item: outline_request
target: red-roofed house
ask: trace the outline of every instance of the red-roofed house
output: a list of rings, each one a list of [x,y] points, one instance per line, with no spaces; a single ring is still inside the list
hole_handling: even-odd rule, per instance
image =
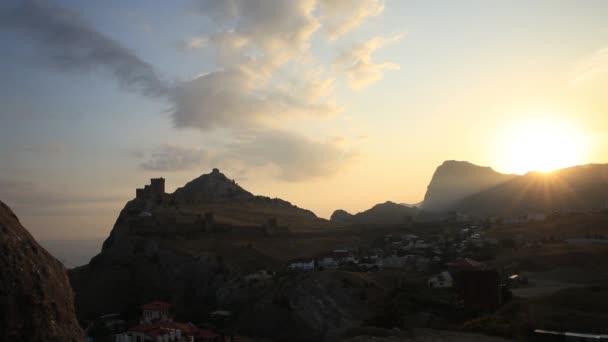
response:
[[[190,323],[181,323],[169,321],[157,321],[150,323],[144,323],[131,327],[125,333],[116,335],[115,342],[218,342],[222,341],[220,335],[210,330],[200,329]]]
[[[167,341],[186,342],[193,341],[193,338],[189,338],[183,335],[183,331],[175,326],[173,322],[167,321],[157,321],[152,323],[144,323],[131,327],[124,333],[116,335],[115,342],[163,342]]]

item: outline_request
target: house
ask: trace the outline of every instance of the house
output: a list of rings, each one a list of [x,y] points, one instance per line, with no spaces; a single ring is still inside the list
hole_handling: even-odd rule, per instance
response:
[[[254,273],[246,275],[245,278],[246,281],[253,281],[266,280],[271,279],[273,275],[269,272],[266,270],[261,270]]]
[[[169,321],[159,321],[144,323],[131,327],[124,333],[116,335],[115,340],[117,342],[180,342],[218,342],[223,341],[220,335],[209,330],[200,329],[190,323],[180,323]]]
[[[157,300],[146,304],[142,305],[142,317],[139,324],[129,328],[124,332],[115,335],[115,342],[217,342],[224,342],[225,340],[223,336],[210,330],[200,329],[191,323],[186,323],[174,322],[170,312],[171,304]]]
[[[356,260],[352,253],[346,249],[335,249],[337,250],[333,250],[332,255],[334,259],[341,263],[355,262]]]
[[[142,305],[142,316],[141,323],[147,323],[158,320],[167,321],[172,321],[173,319],[172,315],[170,312],[172,305],[168,303],[158,300]]]
[[[317,264],[319,267],[326,268],[338,268],[339,265],[337,260],[335,259],[334,259],[333,255],[323,255],[325,256],[320,256],[317,260]]]
[[[450,273],[446,271],[445,271],[435,276],[430,278],[427,283],[430,288],[449,288],[453,287],[453,279]]]
[[[307,271],[313,271],[315,267],[315,263],[313,259],[311,258],[303,258],[305,259],[300,259],[292,261],[288,266],[288,268],[292,270]]]

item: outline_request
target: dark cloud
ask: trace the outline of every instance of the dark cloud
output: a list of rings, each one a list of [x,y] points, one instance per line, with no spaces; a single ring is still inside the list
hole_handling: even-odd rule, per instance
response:
[[[207,159],[207,153],[200,149],[180,147],[166,144],[153,151],[150,159],[139,164],[140,168],[147,171],[159,171],[168,172],[192,170],[200,168],[201,164]]]
[[[163,96],[169,91],[167,83],[160,79],[155,70],[151,65],[143,61],[130,51],[115,41],[99,33],[77,13],[46,1],[27,0],[18,2],[17,6],[3,10],[0,14],[0,29],[19,31],[28,35],[38,43],[37,47],[44,48],[40,52],[48,57],[53,66],[66,71],[78,72],[102,69],[110,73],[126,90],[139,92],[147,96]]]

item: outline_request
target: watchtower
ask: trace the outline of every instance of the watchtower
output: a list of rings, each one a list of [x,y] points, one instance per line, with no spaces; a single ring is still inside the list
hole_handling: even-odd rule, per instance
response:
[[[161,177],[162,178],[152,178],[151,181],[150,190],[151,194],[156,195],[163,195],[165,192],[165,179]]]

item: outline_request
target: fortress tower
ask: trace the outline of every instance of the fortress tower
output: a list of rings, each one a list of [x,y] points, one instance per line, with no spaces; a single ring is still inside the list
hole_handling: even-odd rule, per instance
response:
[[[162,178],[152,178],[151,181],[150,190],[152,195],[163,195],[165,192],[165,179],[161,177]]]
[[[144,188],[140,188],[136,189],[136,198],[141,199],[147,199],[153,197],[159,197],[165,194],[165,179],[161,177],[162,178],[155,178],[151,179],[151,185],[145,185]]]

